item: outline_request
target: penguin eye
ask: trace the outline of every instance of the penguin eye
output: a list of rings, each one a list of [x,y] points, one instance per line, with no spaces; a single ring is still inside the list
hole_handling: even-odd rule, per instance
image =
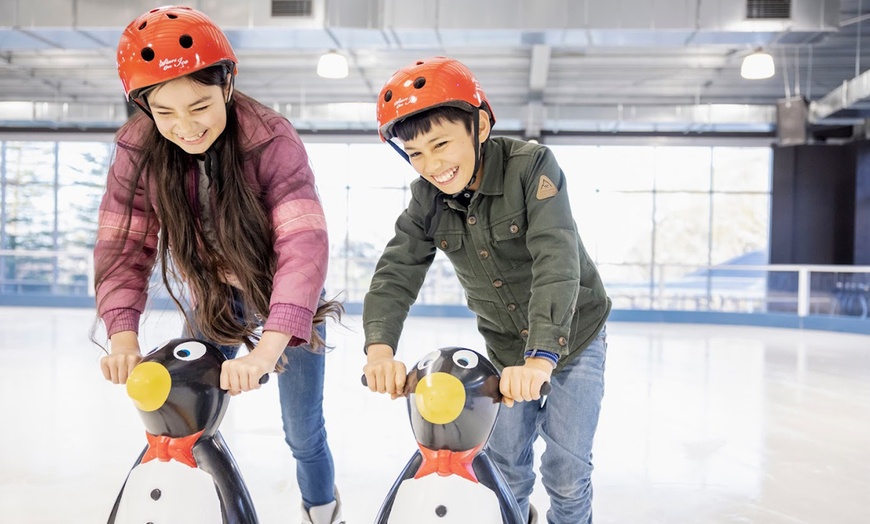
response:
[[[174,356],[180,360],[187,361],[191,361],[196,360],[203,356],[206,352],[206,346],[198,342],[191,341],[179,346],[174,349]]]
[[[431,366],[440,356],[440,352],[436,350],[432,352],[418,362],[417,367],[419,370],[423,370]]]
[[[461,350],[454,353],[453,358],[454,363],[460,367],[466,369],[470,369],[477,366],[479,359],[477,354],[470,350]]]

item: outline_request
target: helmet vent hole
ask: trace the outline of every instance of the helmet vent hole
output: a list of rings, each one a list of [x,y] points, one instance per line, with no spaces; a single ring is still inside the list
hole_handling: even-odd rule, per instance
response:
[[[179,43],[181,47],[186,49],[191,48],[193,44],[193,40],[191,36],[186,34],[183,34],[179,39]]]
[[[419,78],[415,79],[413,84],[416,89],[420,89],[425,86],[426,80],[424,77],[417,77]]]
[[[144,29],[147,25],[147,21],[144,21],[138,28],[140,31]]]
[[[384,97],[384,101],[387,102],[388,102],[392,99],[392,95],[393,95],[391,90],[389,90],[385,93]]]
[[[155,58],[155,54],[153,50],[149,47],[144,47],[140,52],[141,58],[147,62],[151,61]]]
[[[178,17],[178,16],[172,13],[167,13],[167,18],[172,19],[177,19]]]

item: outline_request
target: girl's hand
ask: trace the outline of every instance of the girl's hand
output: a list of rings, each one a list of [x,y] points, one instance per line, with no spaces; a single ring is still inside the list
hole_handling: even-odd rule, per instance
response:
[[[373,344],[368,347],[367,354],[367,363],[363,369],[369,389],[374,392],[390,394],[393,400],[403,395],[407,372],[404,363],[393,358],[393,352],[391,347],[385,344]]]
[[[261,377],[275,370],[276,364],[286,348],[291,336],[275,331],[265,331],[254,349],[247,355],[226,361],[222,365],[220,381],[220,387],[228,391],[230,395],[236,395],[243,392],[259,389]]]
[[[512,407],[515,401],[519,402],[537,400],[541,398],[541,389],[544,384],[549,381],[553,370],[552,364],[544,358],[527,358],[524,366],[512,366],[504,368],[499,385],[503,398],[502,402],[508,407]]]
[[[132,331],[123,331],[112,335],[110,339],[110,354],[102,357],[100,361],[100,368],[105,379],[115,384],[125,384],[133,368],[139,363],[142,358],[136,333]]]
[[[222,365],[220,381],[220,387],[228,391],[230,395],[234,395],[261,388],[260,379],[264,375],[274,371],[276,362],[252,352],[241,357],[225,361]]]

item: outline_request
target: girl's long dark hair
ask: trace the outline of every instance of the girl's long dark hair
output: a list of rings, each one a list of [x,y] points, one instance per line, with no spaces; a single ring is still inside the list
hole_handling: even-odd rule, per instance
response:
[[[194,325],[208,340],[222,345],[245,344],[250,350],[255,344],[256,330],[269,315],[269,307],[277,261],[274,249],[274,237],[264,195],[246,182],[244,164],[256,160],[257,151],[243,152],[239,123],[232,103],[228,103],[226,128],[206,156],[207,172],[211,178],[211,216],[216,235],[209,237],[214,245],[207,243],[197,207],[199,203],[190,177],[200,174],[196,158],[162,136],[155,125],[151,125],[142,145],[138,177],[145,177],[143,186],[155,188],[155,201],[151,202],[160,220],[159,240],[157,254],[163,282],[171,298],[182,312],[192,311],[193,318],[185,318],[189,329]],[[328,318],[339,320],[344,309],[339,301],[329,300],[320,304],[315,313],[309,344],[313,351],[322,351],[326,345],[315,329]],[[205,86],[219,86],[229,93],[231,78],[223,64],[190,73],[190,80]],[[186,306],[187,301],[177,289],[180,282],[187,286],[196,305],[192,308]],[[233,306],[234,292],[244,305],[244,318],[241,323]],[[133,180],[127,202],[127,214],[131,207],[138,180]],[[224,282],[223,275],[234,275],[238,281],[234,287]],[[236,91],[232,98],[257,103]],[[98,273],[95,280],[98,286],[107,275]],[[150,201],[151,194],[146,189],[144,197]],[[149,118],[143,114],[136,118]]]

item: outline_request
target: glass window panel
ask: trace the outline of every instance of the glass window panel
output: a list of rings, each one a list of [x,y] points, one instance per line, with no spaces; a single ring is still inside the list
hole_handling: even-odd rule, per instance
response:
[[[710,198],[708,194],[678,193],[656,194],[655,227],[655,264],[697,264],[706,265],[708,261],[708,244],[709,234]]]
[[[650,191],[653,186],[653,175],[649,168],[652,164],[654,148],[643,146],[552,146],[551,148],[559,163],[569,180],[569,185],[574,186],[579,190],[591,191],[598,190],[623,191]]]
[[[348,184],[351,177],[349,171],[348,156],[349,146],[345,144],[325,143],[310,143],[306,142],[305,146],[315,178],[318,190],[322,195],[327,192],[335,190],[343,191]]]
[[[350,189],[346,187],[325,188],[319,188],[319,193],[325,216],[331,248],[331,252],[343,246],[347,235],[347,229],[349,218],[347,212],[347,200]]]
[[[60,142],[58,150],[59,168],[58,211],[58,250],[89,250],[93,247],[96,234],[99,206],[104,189],[111,155],[112,144],[104,142]]]
[[[743,263],[764,265],[768,263],[767,250],[769,234],[769,218],[770,196],[766,194],[717,194],[713,198],[712,264],[721,264],[741,258]]]
[[[740,258],[744,263],[766,263],[769,221],[771,152],[764,147],[551,146],[566,176],[572,208],[584,245],[597,264],[617,307],[647,307],[672,295],[662,292],[663,282],[649,281],[652,273],[670,283],[686,281],[686,275],[709,263],[720,264]],[[346,290],[348,302],[361,302],[380,254],[393,233],[394,222],[407,204],[410,184],[417,176],[407,162],[387,145],[380,143],[315,143],[305,140],[326,215],[331,244],[328,288],[334,292]],[[58,192],[54,192],[54,142],[6,142],[6,239],[5,248],[54,250],[88,252],[95,236],[95,222],[112,146],[111,142],[61,142],[58,146]],[[53,257],[18,256],[13,267],[5,267],[5,277],[29,282],[15,292],[85,292],[86,258],[66,256],[57,264]],[[464,304],[463,293],[446,259],[438,256],[420,295],[420,304]],[[652,260],[654,217],[656,260]],[[59,215],[55,225],[55,196]],[[709,230],[712,197],[712,231]],[[707,307],[685,304],[679,307]]]
[[[587,223],[579,230],[587,251],[596,263],[631,264],[648,264],[651,260],[652,204],[652,193],[607,193],[601,192],[598,197],[597,209],[601,212],[597,220]]]
[[[643,146],[608,146],[599,148],[599,154],[594,158],[594,162],[587,168],[597,179],[596,187],[602,190],[621,191],[648,191],[652,189],[654,181],[653,173],[649,166],[653,166],[654,156],[654,148]]]
[[[711,147],[658,147],[655,151],[655,187],[657,191],[710,191],[710,175]]]
[[[576,194],[590,194],[598,190],[601,183],[601,175],[593,166],[597,164],[599,155],[597,146],[549,146],[552,151],[564,173],[568,183],[569,192],[572,196]]]
[[[352,187],[348,195],[348,239],[345,251],[348,260],[357,260],[361,265],[356,272],[350,271],[346,288],[349,294],[354,292],[361,300],[361,295],[367,290],[374,268],[375,263],[389,240],[393,237],[395,221],[405,208],[405,189],[388,189],[361,187]]]
[[[770,193],[771,175],[771,148],[754,147],[748,148],[716,147],[713,151],[713,191],[730,192],[740,191]]]
[[[5,207],[7,222],[5,226],[7,249],[46,249],[50,250],[54,248],[54,219],[55,201],[54,180],[55,158],[53,142],[7,142],[5,163],[6,171],[6,194]]]
[[[351,144],[350,149],[350,184],[354,186],[362,185],[372,187],[398,188],[407,186],[419,176],[407,161],[390,146],[383,143],[376,144]]]

